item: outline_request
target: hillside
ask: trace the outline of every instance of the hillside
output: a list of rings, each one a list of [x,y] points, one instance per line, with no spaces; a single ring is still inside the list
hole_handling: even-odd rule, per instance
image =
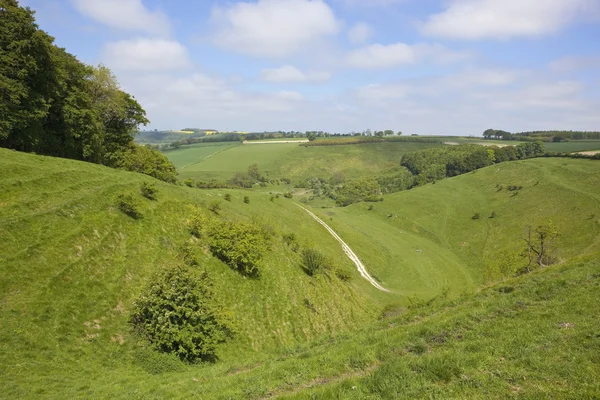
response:
[[[339,146],[307,147],[296,144],[260,144],[244,145],[220,144],[216,147],[210,144],[193,145],[165,152],[166,156],[177,166],[182,179],[208,180],[213,178],[225,180],[230,178],[237,172],[244,172],[250,164],[256,163],[268,179],[288,178],[295,182],[312,177],[320,177],[328,179],[339,173],[348,179],[370,176],[388,168],[397,166],[399,160],[405,153],[429,148],[442,146],[442,143],[393,142],[391,143],[374,143],[358,145]]]
[[[548,393],[598,394],[599,343],[596,331],[600,240],[600,162],[569,159],[537,159],[504,163],[393,195],[369,209],[367,204],[314,211],[344,239],[378,280],[393,293],[379,292],[360,276],[334,237],[288,198],[272,198],[268,191],[201,190],[155,182],[159,190],[157,202],[139,196],[140,183],[154,180],[145,176],[75,161],[26,154],[0,149],[0,262],[1,324],[0,392],[10,398],[190,398],[261,398],[272,395],[333,398],[449,397],[450,393],[501,398],[517,392],[533,397]],[[199,268],[210,272],[219,301],[234,312],[240,333],[220,349],[217,364],[188,365],[150,351],[129,327],[131,305],[154,272],[181,262],[181,248],[194,242],[187,225],[195,205],[205,212],[214,199],[222,199],[219,220],[254,221],[271,233],[272,246],[261,262],[260,279],[245,278],[198,247]],[[550,219],[558,229],[556,252],[561,264],[517,278],[507,278],[508,271],[522,265],[523,229]],[[299,255],[283,242],[282,234],[294,233],[301,247],[317,249],[331,259],[349,280],[334,275],[310,277],[300,267]],[[128,192],[139,200],[142,219],[132,219],[115,208],[116,196]],[[541,345],[554,356],[536,355]],[[493,286],[479,292],[484,282]]]

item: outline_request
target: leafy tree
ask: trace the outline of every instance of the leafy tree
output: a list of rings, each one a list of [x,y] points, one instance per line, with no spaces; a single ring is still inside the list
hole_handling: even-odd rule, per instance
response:
[[[394,131],[392,130],[385,130],[384,133],[385,136],[390,136],[394,135]]]
[[[382,131],[376,131],[374,135],[375,135],[375,136],[380,138],[384,136],[384,132]]]
[[[317,137],[315,133],[313,132],[308,132],[306,135],[307,139],[312,142],[312,141],[316,140]]]
[[[131,320],[137,331],[150,342],[153,348],[162,352],[175,354],[182,360],[190,362],[199,361],[216,361],[218,345],[224,342],[235,334],[233,314],[217,303],[207,272],[200,274],[181,266],[161,270],[151,280],[134,303]]]

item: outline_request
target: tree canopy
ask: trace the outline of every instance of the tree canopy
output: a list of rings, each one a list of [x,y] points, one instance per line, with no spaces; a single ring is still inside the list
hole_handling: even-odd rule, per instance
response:
[[[17,0],[0,0],[0,146],[40,154],[69,158],[115,166],[121,162],[119,158],[129,150],[139,126],[147,124],[146,113],[134,98],[121,90],[115,76],[104,66],[93,67],[80,62],[77,58],[54,44],[54,39],[35,24],[34,12],[28,8],[19,6]]]

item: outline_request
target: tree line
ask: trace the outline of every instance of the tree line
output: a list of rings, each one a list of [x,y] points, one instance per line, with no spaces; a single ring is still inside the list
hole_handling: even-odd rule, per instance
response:
[[[512,133],[506,131],[493,129],[488,129],[483,132],[483,137],[487,139],[526,141],[531,141],[558,142],[572,140],[600,140],[600,132],[596,131],[571,131],[559,130],[539,131],[535,131]]]
[[[174,168],[161,154],[148,149],[140,149],[132,142],[139,126],[148,124],[145,111],[131,95],[121,90],[116,78],[109,69],[101,65],[96,67],[84,64],[71,54],[54,44],[54,38],[39,28],[35,21],[34,12],[27,7],[21,7],[16,0],[0,0],[0,146],[21,151],[85,161],[104,165],[154,173],[156,168],[161,169],[159,175],[174,182]],[[139,163],[155,164],[154,168]]]

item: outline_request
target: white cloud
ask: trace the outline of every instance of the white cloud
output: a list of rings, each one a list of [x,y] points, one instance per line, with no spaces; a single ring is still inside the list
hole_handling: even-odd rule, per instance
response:
[[[304,72],[293,66],[289,65],[285,65],[281,67],[272,69],[264,69],[261,73],[261,80],[272,83],[314,83],[327,81],[331,76],[329,73],[325,72],[312,71]]]
[[[596,69],[600,68],[600,56],[568,56],[556,60],[549,64],[550,70],[554,72],[568,72],[584,70],[589,70]]]
[[[96,21],[115,29],[142,32],[155,36],[166,36],[170,30],[170,24],[166,15],[159,11],[150,11],[144,5],[141,0],[71,0],[71,2],[79,12]]]
[[[356,44],[360,44],[364,43],[371,38],[373,34],[373,30],[369,24],[362,22],[358,22],[349,30],[348,35],[349,41]]]
[[[440,13],[432,15],[422,26],[423,33],[432,36],[470,40],[483,39],[504,39],[522,36],[539,36],[556,32],[573,21],[581,13],[594,7],[595,0],[451,0],[446,10]]]
[[[376,44],[370,45],[350,52],[346,58],[346,64],[352,67],[370,69],[389,68],[416,63],[424,59],[429,59],[435,62],[443,64],[460,61],[469,57],[470,55],[466,53],[454,52],[439,44],[422,44],[410,45],[403,43],[397,43],[388,45]]]
[[[103,61],[108,65],[116,70],[151,71],[159,71],[183,69],[190,66],[187,49],[177,41],[158,39],[152,39],[140,38],[140,39],[117,41],[119,42],[108,43],[103,50]]]
[[[255,3],[237,3],[227,7],[218,7],[213,10],[212,20],[217,30],[214,38],[215,44],[227,49],[246,54],[273,57],[283,57],[297,52],[319,42],[322,38],[338,33],[339,25],[331,8],[324,2],[320,0],[260,0]]]

